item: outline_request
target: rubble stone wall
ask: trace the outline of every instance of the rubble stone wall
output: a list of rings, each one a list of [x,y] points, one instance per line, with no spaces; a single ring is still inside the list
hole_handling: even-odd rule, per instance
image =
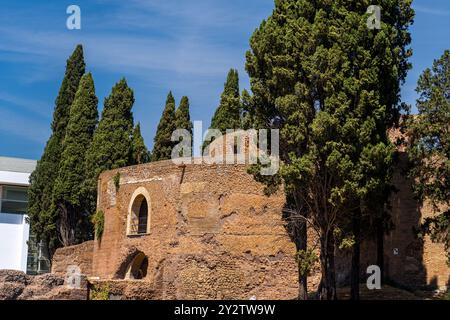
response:
[[[52,265],[51,272],[60,275],[65,276],[70,266],[77,266],[80,270],[81,274],[88,276],[92,275],[93,253],[94,245],[94,241],[88,241],[78,245],[61,248],[57,249],[52,259]]]
[[[298,274],[295,259],[295,247],[288,234],[281,214],[285,199],[282,191],[268,198],[264,194],[262,185],[254,181],[253,177],[247,173],[245,165],[194,165],[178,166],[168,161],[119,169],[103,173],[99,180],[98,209],[105,212],[105,226],[102,238],[73,248],[59,249],[53,262],[53,271],[57,273],[63,272],[69,263],[79,262],[85,274],[96,277],[101,281],[115,281],[118,292],[135,256],[142,253],[149,259],[145,278],[136,282],[132,288],[146,286],[149,299],[247,299],[253,296],[259,299],[294,299],[298,292]],[[385,275],[394,283],[410,288],[445,289],[450,281],[450,270],[447,264],[443,245],[432,243],[428,237],[422,242],[413,232],[426,217],[433,215],[433,210],[428,204],[420,205],[411,193],[411,181],[405,176],[406,154],[400,153],[393,182],[398,190],[392,196],[392,221],[395,227],[384,238],[384,251]],[[139,192],[145,193],[149,208],[149,229],[146,235],[127,235],[129,216],[133,200]],[[367,238],[361,247],[361,281],[368,277],[365,273],[367,266],[376,264],[376,248],[374,239]],[[351,258],[348,253],[339,252],[337,259],[337,280],[340,285],[348,285]],[[308,284],[311,290],[317,289],[320,278],[320,269],[316,266]],[[124,295],[133,298],[132,292],[141,292],[137,297],[142,298],[142,290],[125,288],[131,292]],[[314,237],[310,231],[310,240]]]
[[[143,252],[148,258],[148,270],[144,281],[150,284],[161,299],[248,299],[253,296],[262,299],[294,299],[298,293],[298,273],[295,261],[295,246],[289,238],[281,213],[285,200],[282,192],[271,197],[265,197],[263,187],[248,174],[244,165],[198,165],[176,166],[171,161],[167,161],[120,169],[103,173],[99,181],[99,209],[105,213],[105,225],[103,237],[95,243],[92,275],[101,279],[120,279],[125,277],[125,269],[137,252]],[[127,217],[130,210],[132,198],[138,188],[144,188],[149,197],[149,234],[136,236],[127,235]],[[119,189],[117,189],[113,179],[120,173]]]

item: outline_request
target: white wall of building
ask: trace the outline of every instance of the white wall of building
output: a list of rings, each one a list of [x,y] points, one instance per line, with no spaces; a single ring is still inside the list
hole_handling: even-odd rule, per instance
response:
[[[28,245],[27,243],[29,239],[30,228],[25,214],[10,214],[1,209],[0,214],[0,269],[6,269],[19,270],[25,272],[27,271]],[[21,186],[25,187],[29,185],[30,172],[23,172],[11,171],[7,170],[8,171],[0,170],[0,201],[2,196],[2,186]],[[4,164],[6,160],[10,164],[20,166],[25,162],[21,159],[16,160],[11,158],[2,158]]]
[[[30,174],[28,173],[16,172],[0,171],[0,183],[3,184],[27,186],[29,185],[29,178]]]
[[[27,265],[27,259],[28,247],[27,243],[29,236],[29,225],[26,221],[26,216],[18,214],[10,214],[0,213],[0,269],[7,269],[20,270],[26,273]]]

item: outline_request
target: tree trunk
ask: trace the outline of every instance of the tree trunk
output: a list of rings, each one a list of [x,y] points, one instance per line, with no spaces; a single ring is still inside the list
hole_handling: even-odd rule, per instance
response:
[[[301,300],[308,300],[307,281],[307,277],[306,275],[302,275],[299,270],[299,294],[298,299]]]
[[[377,226],[376,235],[377,239],[376,244],[377,242],[377,249],[376,247],[377,253],[377,265],[379,266],[381,273],[381,283],[383,284],[385,280],[384,267],[384,234],[383,221],[381,217],[377,222]]]
[[[319,300],[321,299],[321,295],[323,286],[323,279],[322,277],[319,283],[318,289],[316,295],[316,299]]]
[[[352,259],[351,272],[351,300],[360,300],[360,292],[359,288],[360,280],[360,256],[361,234],[361,209],[359,208],[353,212],[352,225],[355,243],[353,247]]]
[[[297,250],[307,250],[307,225],[306,220],[302,219],[299,223],[299,228]],[[301,274],[300,269],[299,267],[299,300],[307,300],[308,298],[307,283],[307,278],[308,278],[306,274]]]
[[[295,244],[297,252],[300,251],[307,251],[308,242],[307,244],[308,237],[307,233],[308,225],[306,220],[307,216],[307,212],[302,205],[301,196],[297,193],[293,192],[287,196],[287,200],[288,206],[291,210],[287,217],[288,217],[288,227],[291,238]],[[308,275],[301,272],[300,267],[298,267],[298,281],[299,286],[298,299],[301,300],[308,300],[308,294],[307,285]]]
[[[63,205],[59,205],[59,225],[61,241],[64,247],[69,246],[76,244],[75,230],[76,226],[76,221],[74,218],[74,214],[73,209],[69,206]]]
[[[335,260],[334,253],[335,245],[333,235],[333,230],[331,230],[321,238],[321,249],[320,258],[322,274],[321,285],[319,296],[320,300],[337,300],[336,286],[335,273]]]

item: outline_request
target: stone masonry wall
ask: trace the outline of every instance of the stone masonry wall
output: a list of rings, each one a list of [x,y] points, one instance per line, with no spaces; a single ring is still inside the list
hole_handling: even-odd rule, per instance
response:
[[[400,153],[397,160],[397,167],[392,181],[396,189],[391,196],[391,214],[393,229],[384,236],[384,265],[385,275],[388,280],[396,285],[411,289],[440,290],[446,290],[450,284],[450,268],[447,263],[444,245],[440,243],[433,243],[427,235],[423,241],[416,236],[415,231],[426,218],[434,215],[433,209],[428,203],[422,204],[415,199],[412,190],[412,181],[405,174],[407,162],[407,157],[405,153]],[[361,275],[363,280],[367,278],[366,270],[368,266],[377,264],[375,239],[369,237],[361,244]],[[351,257],[348,255],[339,260],[337,279],[342,283],[348,285],[349,281],[350,263]]]
[[[252,296],[262,299],[294,299],[298,292],[298,279],[295,258],[295,246],[290,240],[280,214],[284,204],[283,193],[267,198],[263,193],[263,187],[254,181],[252,176],[246,173],[245,166],[233,165],[197,165],[177,166],[167,161],[120,169],[102,174],[99,181],[99,209],[105,212],[105,227],[102,239],[94,245],[93,275],[102,279],[119,279],[124,277],[124,267],[130,260],[130,256],[139,251],[148,256],[148,269],[145,281],[152,287],[158,298],[166,299],[248,299]],[[144,188],[150,197],[149,210],[150,233],[142,236],[127,236],[126,227],[131,198],[137,188]],[[120,172],[120,187],[116,189],[112,178]]]
[[[94,245],[94,241],[88,241],[78,245],[68,247],[64,247],[57,249],[52,259],[52,267],[51,271],[52,273],[64,276],[66,275],[68,267],[75,265],[79,267],[82,274],[88,276],[92,274],[93,255]]]
[[[397,283],[407,287],[415,287],[433,289],[443,289],[450,285],[450,268],[447,264],[444,245],[439,243],[433,243],[428,236],[422,241],[416,237],[414,229],[418,227],[426,218],[434,215],[433,209],[428,203],[420,204],[414,197],[411,191],[412,187],[412,181],[406,177],[405,173],[407,162],[407,154],[401,153],[398,158],[397,169],[394,175],[393,182],[397,189],[392,198],[392,221],[395,227],[385,238],[384,244],[385,262],[385,266],[388,277]]]
[[[247,299],[252,296],[262,299],[294,299],[297,295],[298,289],[296,264],[294,259],[295,247],[286,231],[281,215],[285,199],[282,191],[271,197],[263,195],[263,187],[248,174],[244,165],[197,165],[177,166],[167,161],[131,167],[103,173],[99,180],[98,209],[105,212],[105,227],[102,239],[72,248],[59,249],[55,257],[52,270],[58,273],[63,272],[68,265],[80,263],[85,274],[98,277],[99,281],[114,280],[115,294],[119,296],[122,287],[127,288],[125,296],[156,299]],[[425,218],[433,214],[430,206],[418,204],[411,191],[411,182],[405,175],[406,155],[400,152],[393,182],[398,190],[392,196],[392,221],[396,227],[385,236],[384,247],[385,274],[392,282],[411,288],[444,289],[450,283],[450,270],[446,262],[445,251],[442,244],[433,244],[428,237],[423,241],[418,240],[413,231]],[[127,220],[133,195],[138,189],[145,190],[149,198],[149,233],[141,236],[127,236]],[[120,280],[126,278],[126,271],[134,256],[140,252],[148,256],[148,267],[146,277],[142,280],[127,282],[133,285],[125,285]],[[376,264],[376,248],[373,239],[367,239],[361,246],[361,262],[362,280],[366,279],[365,271],[367,266]],[[337,279],[339,284],[348,285],[350,266],[350,256],[338,252]],[[309,281],[309,290],[317,288],[321,271],[316,267]],[[115,187],[114,178],[120,173],[119,189]],[[93,260],[90,273],[90,256]],[[148,288],[145,292],[138,288]]]

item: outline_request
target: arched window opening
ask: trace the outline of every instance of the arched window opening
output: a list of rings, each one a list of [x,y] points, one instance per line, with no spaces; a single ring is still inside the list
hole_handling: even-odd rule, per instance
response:
[[[127,235],[131,236],[135,236],[144,235],[148,234],[150,229],[150,205],[148,192],[142,187],[136,190],[132,197],[130,202],[128,218],[127,223]]]
[[[137,233],[139,234],[143,234],[147,233],[148,212],[148,205],[146,199],[144,198],[141,203],[139,211],[138,222],[138,229]]]

